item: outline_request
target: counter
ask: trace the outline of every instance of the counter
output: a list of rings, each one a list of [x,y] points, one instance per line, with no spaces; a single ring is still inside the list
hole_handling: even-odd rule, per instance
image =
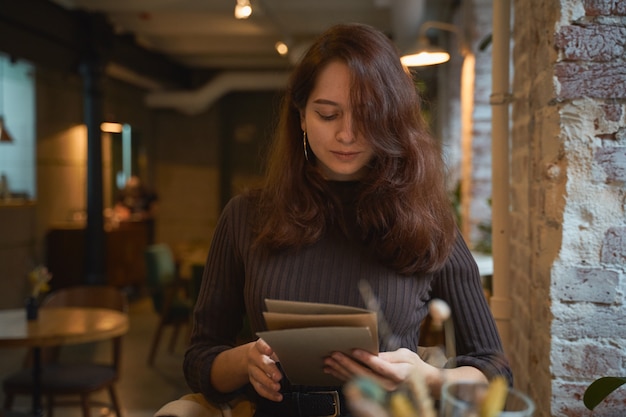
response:
[[[0,308],[13,308],[22,307],[27,291],[26,275],[34,266],[36,251],[36,206],[34,202],[21,199],[12,199],[8,200],[0,200]]]
[[[145,222],[137,221],[121,222],[114,227],[105,227],[105,271],[107,279],[106,284],[121,287],[131,287],[138,288],[144,285],[146,276],[145,267],[144,252],[148,244],[148,229]],[[51,283],[52,288],[60,288],[83,283],[85,279],[85,226],[78,224],[60,224],[51,228],[46,235],[46,263],[53,276]]]

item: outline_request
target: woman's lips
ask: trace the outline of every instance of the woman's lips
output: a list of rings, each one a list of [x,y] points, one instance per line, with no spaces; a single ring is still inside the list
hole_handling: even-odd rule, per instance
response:
[[[342,161],[349,161],[353,160],[358,157],[359,153],[360,152],[342,152],[332,151],[332,154],[338,159]]]

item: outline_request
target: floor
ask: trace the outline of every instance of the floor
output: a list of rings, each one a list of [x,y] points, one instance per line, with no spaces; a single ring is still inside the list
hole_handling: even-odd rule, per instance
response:
[[[130,301],[130,329],[123,342],[122,374],[117,391],[123,410],[123,417],[151,417],[164,404],[189,392],[182,373],[182,363],[185,346],[184,331],[180,335],[174,353],[168,352],[169,330],[165,332],[153,367],[149,367],[146,362],[151,342],[157,323],[157,318],[147,297],[136,297]],[[24,350],[14,349],[0,349],[0,379],[19,368],[24,354]],[[73,346],[64,353],[69,356],[102,355],[108,353],[103,346]],[[55,417],[81,417],[78,407],[60,407],[55,409]],[[31,409],[31,399],[27,397],[17,397],[14,410],[27,411]],[[93,408],[92,417],[116,415],[106,408],[98,409]],[[104,393],[95,396],[96,399],[107,400],[108,396]],[[0,388],[0,405],[4,403],[4,396]]]

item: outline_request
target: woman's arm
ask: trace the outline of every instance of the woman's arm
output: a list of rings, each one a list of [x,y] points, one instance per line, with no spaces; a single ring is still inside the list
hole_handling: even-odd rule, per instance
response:
[[[504,376],[512,386],[513,375],[507,358],[504,353],[500,337],[487,299],[484,293],[480,275],[475,260],[463,240],[462,236],[458,233],[456,243],[447,263],[442,270],[437,273],[433,280],[431,297],[441,299],[447,303],[451,310],[451,318],[454,326],[456,357],[449,360],[448,367],[458,367],[469,366],[479,369],[489,380],[498,375]]]
[[[213,384],[213,367],[217,357],[234,348],[237,342],[237,336],[243,324],[243,318],[246,314],[243,298],[244,269],[234,240],[236,224],[235,220],[241,209],[241,201],[234,199],[225,208],[217,224],[205,266],[202,281],[194,309],[194,320],[190,343],[184,358],[183,369],[187,383],[194,392],[200,392],[209,399],[216,402],[225,402],[240,394],[246,383],[240,376],[243,371],[243,365],[237,372],[225,375],[227,379],[233,378],[233,382],[229,384],[230,390],[224,390]],[[237,355],[238,349],[231,355]],[[233,356],[232,363],[237,362]]]
[[[421,359],[418,354],[408,349],[402,348],[392,352],[381,352],[378,356],[362,350],[354,350],[351,357],[336,351],[331,357],[325,359],[326,371],[339,379],[346,382],[358,376],[366,377],[375,381],[382,387],[390,391],[394,390],[414,372],[422,376],[431,393],[435,398],[439,398],[442,386],[444,382],[460,380],[471,380],[481,382],[487,382],[487,378],[479,369],[469,366],[462,366],[457,368],[443,369],[432,366]]]
[[[281,373],[276,365],[274,351],[261,339],[237,347],[237,337],[241,330],[246,313],[243,294],[245,278],[244,266],[238,249],[237,236],[247,233],[245,229],[247,224],[246,205],[242,197],[238,197],[228,204],[218,222],[204,270],[203,277],[194,312],[194,323],[190,345],[185,356],[183,367],[187,383],[194,392],[200,392],[212,402],[225,402],[242,393],[249,384],[263,397],[278,401],[282,398],[279,393]]]

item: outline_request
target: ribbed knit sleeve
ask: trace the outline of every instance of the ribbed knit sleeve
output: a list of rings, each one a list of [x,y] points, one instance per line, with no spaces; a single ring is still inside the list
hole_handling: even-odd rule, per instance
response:
[[[477,265],[459,232],[453,252],[443,269],[434,277],[433,284],[432,297],[446,301],[451,308],[451,314],[454,325],[457,357],[449,361],[449,366],[472,366],[478,368],[490,379],[497,375],[504,375],[512,386],[513,378],[508,361],[504,355],[500,338],[492,314],[485,297]]]
[[[240,226],[246,222],[246,213],[242,206],[238,206],[239,199],[234,199],[226,206],[217,224],[208,256],[194,313],[194,321],[190,345],[185,355],[183,369],[189,387],[195,392],[201,392],[210,400],[219,403],[228,401],[240,393],[222,394],[215,390],[210,379],[211,368],[216,356],[223,351],[234,347],[237,335],[242,326],[245,310],[243,298],[244,270],[240,254],[234,244],[239,237],[235,234],[249,229]]]

